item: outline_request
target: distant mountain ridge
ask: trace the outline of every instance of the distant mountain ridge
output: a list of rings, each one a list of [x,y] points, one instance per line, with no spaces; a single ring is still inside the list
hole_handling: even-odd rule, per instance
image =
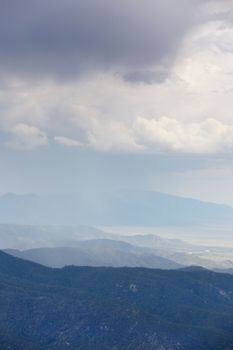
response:
[[[54,267],[58,268],[70,265],[81,266],[90,266],[97,267],[95,266],[124,267],[141,267],[165,269],[176,269],[181,267],[182,265],[175,262],[167,258],[157,256],[155,251],[145,248],[137,247],[125,242],[102,239],[95,240],[81,241],[73,242],[73,247],[36,248],[24,251],[14,250],[5,250],[5,252],[14,256],[24,259],[36,262],[49,267]]]
[[[85,226],[69,226],[47,225],[41,225],[5,224],[0,224],[0,249],[5,249],[9,248],[12,249],[27,250],[33,248],[44,247],[63,246],[73,246],[74,242],[81,240],[102,239],[114,239],[115,236],[93,227]]]
[[[0,224],[0,249],[8,250],[11,254],[53,267],[61,267],[66,265],[91,266],[118,266],[158,268],[175,268],[181,266],[199,265],[211,269],[216,269],[225,270],[233,267],[233,248],[210,247],[199,245],[194,245],[181,240],[164,238],[157,235],[149,234],[144,235],[140,234],[130,236],[111,234],[95,228],[80,226],[44,226],[22,225]]]
[[[194,199],[175,196],[157,192],[141,191],[123,191],[112,194],[104,195],[99,198],[82,198],[78,196],[60,195],[54,196],[18,195],[10,193],[0,197],[0,223],[25,224],[31,224],[46,225],[44,224],[70,225],[85,224],[97,226],[117,225],[146,226],[185,225],[190,225],[208,223],[233,223],[233,208],[227,205],[204,202]]]

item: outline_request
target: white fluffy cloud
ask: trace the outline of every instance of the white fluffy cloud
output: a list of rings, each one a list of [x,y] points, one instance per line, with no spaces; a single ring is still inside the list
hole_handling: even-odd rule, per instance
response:
[[[47,145],[48,143],[48,139],[45,133],[40,130],[36,127],[25,124],[16,124],[11,133],[11,135],[10,139],[6,142],[6,146],[9,148],[19,150],[32,150],[38,147]]]
[[[174,119],[163,117],[157,120],[150,120],[140,117],[135,121],[134,126],[135,136],[138,142],[140,143],[149,150],[162,151],[169,151],[193,153],[214,153],[229,150],[233,150],[233,125],[227,125],[213,119],[208,119],[198,123],[181,123]]]
[[[23,102],[23,107],[18,102],[18,112],[22,107],[23,113],[15,113],[15,104],[7,106],[6,117],[2,116],[0,123],[0,127],[8,138],[5,146],[16,149],[33,149],[48,144],[48,138],[52,139],[57,143],[67,147],[87,148],[107,152],[163,152],[214,153],[232,150],[233,130],[229,105],[233,97],[231,91],[226,94],[220,93],[214,98],[207,94],[207,98],[202,100],[200,95],[196,93],[188,93],[185,89],[190,82],[176,83],[170,81],[162,86],[149,86],[145,85],[133,86],[113,77],[98,77],[94,80],[80,84],[65,85],[45,87],[41,84],[41,93],[30,88],[27,111],[27,97]],[[33,106],[40,106],[40,113],[35,107],[36,112],[33,116]],[[18,101],[18,92],[14,91],[15,100]],[[11,95],[7,92],[8,98],[12,100]],[[43,94],[46,90],[46,98]]]
[[[55,136],[54,139],[56,143],[69,147],[82,147],[83,145],[82,143],[77,140],[72,139],[67,137],[61,136]]]

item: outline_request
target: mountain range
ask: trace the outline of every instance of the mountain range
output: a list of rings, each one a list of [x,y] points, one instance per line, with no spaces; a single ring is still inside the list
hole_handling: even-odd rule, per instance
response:
[[[167,269],[175,269],[183,266],[167,258],[156,255],[156,251],[148,248],[137,247],[125,242],[103,239],[99,239],[97,240],[79,241],[73,242],[72,247],[36,248],[24,251],[14,250],[5,250],[7,253],[23,259],[29,260],[51,267],[63,267],[68,265],[83,266],[101,266],[124,267],[141,267]]]
[[[47,224],[60,225],[78,225],[105,226],[109,225],[126,226],[162,226],[193,225],[213,223],[233,223],[233,208],[227,205],[203,202],[195,199],[180,197],[157,192],[147,191],[118,191],[120,192],[103,195],[99,198],[84,198],[77,195],[58,195],[54,196],[18,195],[10,193],[4,195],[0,197],[0,223],[23,224],[30,224],[43,225]]]
[[[197,265],[212,269],[218,269],[225,270],[233,267],[233,252],[232,248],[225,248],[210,246],[195,245],[181,240],[164,238],[153,234],[139,234],[130,236],[110,234],[102,230],[90,227],[78,226],[44,226],[0,224],[0,249],[6,250],[10,254],[46,265],[52,267],[62,267],[67,265],[86,266],[111,266],[115,267],[124,266],[132,267],[169,268],[176,268],[180,266],[184,266]]]
[[[170,271],[138,268],[110,268],[68,267],[61,269],[53,269],[11,256],[0,251],[0,304],[1,308],[0,319],[0,350],[63,350],[67,349],[76,350],[92,350],[96,349],[107,350],[152,350],[156,349],[171,350],[233,350],[233,276],[225,274],[219,274],[203,269],[175,270]]]

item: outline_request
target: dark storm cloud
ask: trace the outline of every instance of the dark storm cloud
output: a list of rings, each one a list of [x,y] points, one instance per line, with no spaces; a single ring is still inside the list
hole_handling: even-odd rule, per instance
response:
[[[48,75],[56,77],[70,78],[84,72],[122,68],[134,71],[141,70],[146,71],[148,66],[156,64],[164,64],[164,60],[170,62],[181,39],[186,30],[193,24],[198,0],[78,0],[0,0],[0,71],[7,74]],[[131,80],[140,80],[140,76],[131,75]],[[147,75],[146,80],[151,79]]]
[[[169,74],[169,70],[168,69],[164,69],[162,70],[152,71],[148,70],[130,71],[124,74],[122,74],[123,79],[131,83],[137,83],[154,84],[156,83],[157,84],[163,83]]]

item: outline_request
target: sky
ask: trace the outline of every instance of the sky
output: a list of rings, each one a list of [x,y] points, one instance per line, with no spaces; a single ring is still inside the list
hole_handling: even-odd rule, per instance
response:
[[[216,202],[233,204],[233,2],[229,0],[214,1],[210,0],[117,0],[0,0],[0,193],[12,192],[21,193],[86,193],[90,195],[103,191],[115,191],[123,189],[154,190]]]

